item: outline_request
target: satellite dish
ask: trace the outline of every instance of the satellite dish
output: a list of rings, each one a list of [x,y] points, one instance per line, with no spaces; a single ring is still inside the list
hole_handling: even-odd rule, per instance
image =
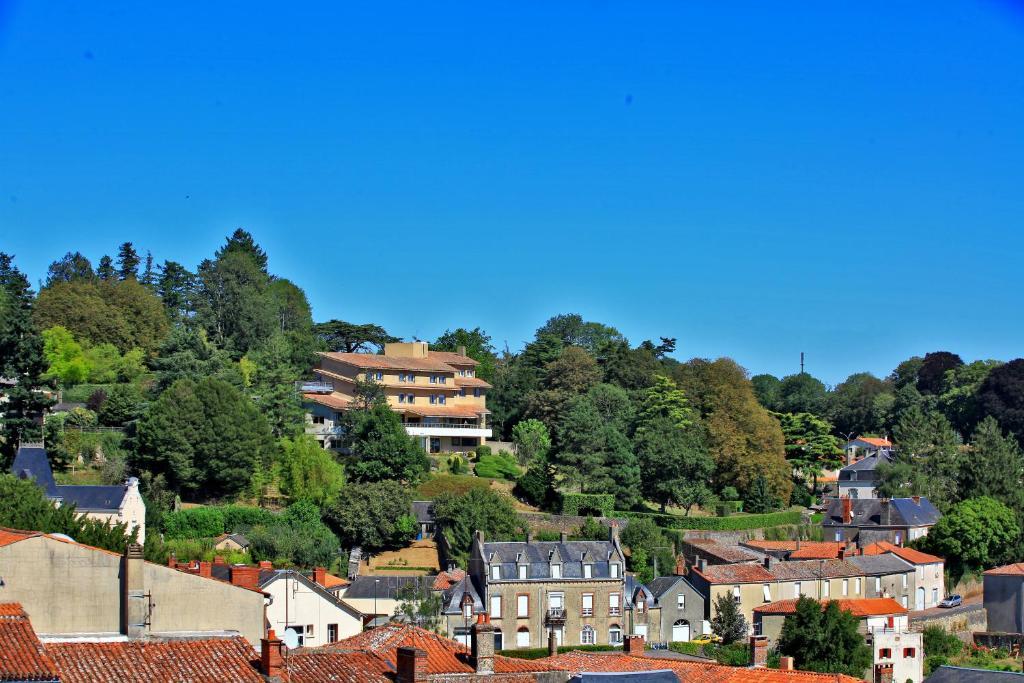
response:
[[[299,636],[297,632],[294,628],[289,627],[285,630],[282,640],[287,648],[292,649],[299,647]]]

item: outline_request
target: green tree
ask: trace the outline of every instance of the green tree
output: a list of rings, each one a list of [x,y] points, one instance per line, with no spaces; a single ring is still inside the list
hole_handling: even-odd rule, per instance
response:
[[[655,418],[648,418],[643,431],[638,431],[634,439],[634,445],[641,472],[641,489],[645,498],[657,502],[664,513],[669,504],[679,506],[689,511],[693,505],[705,504],[711,497],[710,484],[714,469],[714,462],[708,453],[701,431],[691,427],[686,428],[680,427],[679,420],[664,414]]]
[[[1019,445],[1011,435],[1004,435],[995,419],[990,416],[984,419],[973,432],[969,455],[962,461],[958,490],[963,498],[990,497],[1024,513],[1024,500],[1021,495],[1024,490],[1024,456]]]
[[[896,442],[901,446],[893,464],[881,463],[877,469],[879,480],[878,493],[887,497],[927,496],[941,510],[959,499],[957,484],[962,463],[959,438],[946,418],[936,411],[925,412],[918,406],[914,406],[904,412],[894,430]]]
[[[944,351],[939,351],[926,354],[918,369],[916,386],[919,392],[926,394],[937,395],[941,393],[944,387],[947,372],[964,365],[963,360],[956,354]]]
[[[640,399],[636,430],[637,434],[642,434],[654,421],[667,420],[678,429],[684,429],[692,425],[694,421],[694,416],[684,392],[678,388],[676,384],[671,378],[661,375],[656,375],[652,386],[642,391]]]
[[[238,387],[243,386],[241,370],[234,366],[228,353],[218,349],[208,341],[205,331],[184,326],[179,326],[172,331],[159,350],[158,356],[151,362],[157,377],[157,385],[161,391],[181,379],[199,381],[207,377],[214,377],[230,382]]]
[[[893,397],[892,386],[867,372],[852,374],[828,395],[828,415],[835,428],[836,432],[845,438],[865,434],[879,433],[885,428],[886,408]]]
[[[539,458],[546,458],[551,448],[551,441],[547,427],[540,420],[528,419],[516,424],[512,431],[513,441],[519,463],[525,465],[532,463]]]
[[[832,435],[832,427],[827,421],[809,413],[772,413],[779,421],[784,437],[786,457],[796,471],[803,476],[811,476],[811,492],[817,491],[817,480],[824,470],[838,468],[841,464],[842,451],[839,447],[838,439]]]
[[[850,612],[841,610],[837,602],[831,601],[824,605],[811,598],[804,596],[798,599],[795,613],[786,617],[779,637],[778,648],[780,653],[794,658],[797,669],[828,673],[837,673],[859,678],[872,666],[872,652],[859,631],[860,621]]]
[[[400,587],[396,593],[397,604],[395,612],[396,616],[400,615],[405,623],[412,624],[420,628],[443,634],[441,614],[441,610],[443,606],[441,593],[431,590],[429,585],[424,581],[408,582]]]
[[[117,275],[120,280],[138,279],[138,267],[141,261],[137,252],[131,242],[124,242],[119,248],[117,261],[118,267]]]
[[[712,632],[721,637],[723,646],[742,641],[746,636],[748,629],[747,623],[735,600],[730,595],[721,594],[715,599],[714,608],[715,615],[711,621]]]
[[[14,264],[11,256],[0,251],[0,376],[14,380],[14,384],[0,387],[0,461],[0,471],[5,471],[12,459],[20,441],[39,437],[39,424],[43,411],[52,402],[41,392],[46,364],[43,352],[44,345],[33,318],[33,294],[27,278]]]
[[[106,384],[116,382],[118,378],[117,370],[121,360],[121,355],[113,344],[106,343],[92,346],[83,350],[85,362],[88,368],[88,382]]]
[[[300,501],[289,506],[283,514],[276,516],[269,522],[242,529],[251,544],[250,551],[254,560],[270,560],[279,565],[293,564],[300,567],[329,566],[339,557],[339,540],[321,520],[320,509],[307,501]]]
[[[154,289],[156,284],[156,272],[154,266],[154,259],[151,252],[147,250],[145,261],[145,265],[143,273],[139,283],[150,289]]]
[[[981,416],[977,396],[979,389],[992,371],[1002,365],[1002,361],[986,360],[958,366],[946,371],[942,391],[938,398],[938,407],[961,435],[966,436],[980,420]]]
[[[988,497],[981,497],[966,500],[953,506],[931,529],[924,543],[925,547],[952,562],[957,562],[968,568],[988,568],[1012,559],[1011,554],[1018,540],[1021,529],[1013,511],[1001,502]]]
[[[477,327],[471,330],[460,328],[453,330],[447,330],[435,341],[431,345],[432,350],[452,352],[456,352],[459,347],[465,347],[467,356],[479,362],[476,368],[476,376],[490,383],[493,379],[498,360],[490,337],[481,328]]]
[[[48,365],[44,378],[57,380],[67,387],[87,381],[90,373],[90,367],[81,346],[74,338],[70,331],[60,326],[56,326],[43,331],[44,351],[44,356]]]
[[[411,514],[412,497],[409,489],[398,482],[392,481],[381,481],[344,487],[331,505],[325,509],[324,517],[345,548],[360,547],[365,551],[373,552],[404,547],[415,535],[415,524],[412,530],[402,520]]]
[[[299,435],[291,439],[287,438],[281,439],[281,467],[283,492],[295,501],[306,500],[322,508],[333,503],[344,485],[344,470],[328,450],[323,449],[313,437],[306,435]]]
[[[254,404],[231,385],[216,379],[208,378],[197,382],[179,379],[153,402],[137,426],[137,451],[132,463],[135,467],[164,475],[171,486],[192,496],[218,497],[239,494],[246,486],[259,462],[264,466],[270,461],[274,444],[268,425]]]
[[[363,482],[394,480],[416,484],[429,470],[429,460],[425,452],[416,440],[407,434],[399,416],[383,401],[375,400],[368,407],[351,409],[345,412],[342,419],[343,431],[342,445],[354,455],[354,460],[349,469],[349,474],[354,481]]]
[[[625,341],[625,337],[613,327],[595,322],[587,322],[578,314],[561,314],[550,318],[536,333],[537,338],[544,336],[550,336],[558,340],[565,346],[575,346],[583,348],[592,353],[596,352],[610,342]]]
[[[769,374],[759,374],[751,377],[751,382],[756,398],[761,405],[769,410],[775,411],[778,404],[781,380],[773,375]]]
[[[110,281],[116,278],[116,273],[113,265],[113,261],[109,255],[103,255],[100,260],[97,269],[97,277],[102,281]]]
[[[144,402],[141,392],[136,386],[129,384],[118,384],[109,388],[102,403],[97,412],[100,423],[106,426],[122,426],[140,417],[144,409]]]
[[[671,541],[657,525],[650,518],[641,518],[630,521],[621,534],[621,543],[630,550],[629,565],[633,572],[646,573],[645,567],[651,565],[645,583],[655,576],[664,575],[674,569],[674,547]],[[606,529],[601,539],[607,539],[608,534]]]
[[[448,559],[462,566],[466,566],[474,532],[480,530],[488,540],[504,540],[512,538],[520,532],[521,522],[509,497],[488,489],[473,489],[461,495],[443,493],[435,499],[434,506],[435,519],[438,529],[444,534],[452,555]]]
[[[89,260],[79,252],[67,252],[67,255],[49,265],[46,283],[47,287],[56,282],[69,282],[77,280],[93,281],[96,277]]]
[[[293,435],[301,431],[304,425],[304,412],[299,395],[295,390],[295,382],[300,379],[302,373],[296,370],[290,361],[291,349],[283,333],[276,333],[264,342],[254,351],[244,358],[251,360],[255,367],[255,372],[252,378],[254,401],[266,418],[275,436],[286,436]]]
[[[165,260],[159,271],[156,282],[155,290],[163,304],[168,315],[174,322],[179,322],[189,318],[193,311],[193,301],[196,276],[178,262]]]
[[[780,508],[783,504],[771,488],[767,479],[764,475],[758,474],[754,479],[749,488],[745,490],[744,499],[744,511],[757,514],[771,512]]]
[[[992,416],[1005,429],[1014,435],[1020,443],[1024,443],[1024,359],[1018,358],[992,370],[979,388],[977,398],[981,413]]]
[[[331,320],[313,325],[313,332],[328,351],[352,353],[374,351],[378,353],[382,352],[385,344],[402,341],[401,339],[390,334],[382,327],[374,324],[356,324],[338,320]]]
[[[799,413],[804,412],[819,415],[825,414],[828,400],[827,389],[822,382],[804,371],[783,378],[778,388],[778,412],[791,413]]]

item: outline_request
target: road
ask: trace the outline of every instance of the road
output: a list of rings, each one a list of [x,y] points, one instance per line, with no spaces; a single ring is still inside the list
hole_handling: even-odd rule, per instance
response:
[[[945,608],[935,607],[917,611],[909,611],[909,617],[911,621],[920,620],[927,620],[932,618],[953,616],[969,612],[977,609],[982,606],[983,600],[983,596],[978,594],[963,599],[962,605],[952,608]]]

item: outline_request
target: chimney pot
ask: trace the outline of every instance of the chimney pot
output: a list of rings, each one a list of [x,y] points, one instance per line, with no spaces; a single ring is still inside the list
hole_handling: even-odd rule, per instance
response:
[[[643,656],[645,647],[645,638],[641,635],[632,635],[625,638],[625,653],[630,656]]]
[[[323,567],[314,567],[314,582],[322,586],[326,586],[326,569]]]
[[[779,669],[783,671],[793,671],[795,667],[794,666],[794,657],[784,656],[780,658]]]
[[[274,569],[272,561],[264,560],[258,563],[259,568],[263,570],[270,570]]]
[[[210,562],[200,561],[198,564],[198,575],[202,577],[208,578],[212,578],[212,566]]]
[[[283,642],[276,635],[274,630],[270,628],[266,637],[261,639],[261,669],[264,675],[271,678],[281,678],[283,670],[283,658],[282,654]]]
[[[427,661],[427,653],[422,649],[411,647],[399,647],[397,651],[397,667],[396,675],[397,683],[412,683],[428,680]]]
[[[258,590],[259,576],[259,567],[253,567],[241,565],[236,565],[231,567],[231,584],[243,587],[253,590]]]
[[[675,574],[680,576],[686,574],[685,559],[683,555],[678,555],[676,559],[675,570]]]
[[[767,636],[754,635],[749,638],[751,657],[751,666],[756,667],[765,667],[767,664],[767,656],[768,652],[767,641]]]
[[[169,556],[167,566],[171,568],[176,568],[177,560],[175,554],[172,552]]]
[[[494,673],[494,656],[495,640],[494,636],[495,628],[490,622],[489,613],[480,613],[476,624],[473,625],[471,632],[471,660],[476,674],[487,675]]]

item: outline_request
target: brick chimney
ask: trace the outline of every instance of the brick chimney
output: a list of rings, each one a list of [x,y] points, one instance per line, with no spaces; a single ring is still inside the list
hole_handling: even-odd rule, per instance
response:
[[[879,499],[880,511],[880,525],[885,526],[889,526],[891,523],[891,506],[889,498]]]
[[[624,640],[624,650],[627,655],[632,656],[644,656],[645,642],[644,636],[639,635],[626,636]]]
[[[561,532],[560,533],[560,543],[564,543],[568,542],[568,537],[569,539],[568,533],[564,531],[563,531]]]
[[[922,496],[916,495],[915,495],[911,497],[915,505],[920,505],[921,497]]]
[[[548,655],[551,657],[557,656],[558,652],[558,641],[557,634],[556,630],[553,628],[549,630],[548,641]]]
[[[313,576],[315,583],[321,586],[326,586],[326,568],[318,566],[314,568]]]
[[[842,498],[841,497],[842,509],[842,520],[844,524],[850,524],[852,521],[852,500],[847,496]]]
[[[845,546],[842,546],[838,548],[838,555],[837,555],[839,560],[844,560],[846,556],[846,550]]]
[[[428,656],[425,650],[412,647],[398,647],[397,652],[397,664],[396,679],[397,683],[414,683],[428,680],[427,660]]]
[[[260,660],[261,670],[264,675],[269,678],[281,678],[283,671],[283,643],[281,639],[277,638],[275,631],[270,628],[266,637],[261,639]]]
[[[784,656],[780,657],[779,666],[779,670],[786,671],[791,671],[795,670],[794,661],[794,657]]]
[[[768,648],[768,640],[766,636],[753,635],[749,637],[750,651],[750,665],[754,667],[765,667],[767,664]]]
[[[466,346],[462,345],[458,345],[460,346],[457,346],[457,354],[462,356],[466,356]]]
[[[258,563],[258,567],[262,570],[272,570],[274,569],[272,561],[267,560],[263,560]]]
[[[894,673],[893,668],[893,664],[876,664],[874,671],[874,683],[893,683],[893,679]]]
[[[471,639],[471,661],[476,673],[485,675],[494,673],[494,651],[495,643],[494,634],[495,628],[490,622],[490,616],[486,613],[480,613],[472,628]]]
[[[683,555],[679,554],[676,558],[675,569],[675,575],[680,576],[685,575],[686,573],[685,559]]]
[[[177,564],[177,560],[176,556],[172,551],[168,558],[167,566],[171,568],[176,568]]]
[[[235,565],[231,567],[231,584],[244,587],[254,590],[258,590],[260,568],[241,565]]]
[[[216,555],[214,558],[213,563],[216,565],[223,565],[227,564],[225,558],[221,555]]]
[[[198,575],[205,578],[212,578],[212,566],[210,562],[200,561],[198,564]]]
[[[142,545],[132,543],[127,546],[123,560],[123,572],[121,585],[122,593],[121,597],[122,629],[129,639],[140,638],[145,635],[149,609],[149,602],[146,596],[145,585],[145,565]]]

